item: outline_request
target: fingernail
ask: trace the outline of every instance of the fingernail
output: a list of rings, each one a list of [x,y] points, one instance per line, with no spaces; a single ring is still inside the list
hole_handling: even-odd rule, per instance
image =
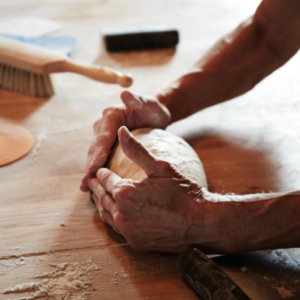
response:
[[[119,138],[120,139],[121,139],[125,142],[127,142],[130,138],[130,133],[126,126],[122,126],[122,128],[121,126],[118,132]]]

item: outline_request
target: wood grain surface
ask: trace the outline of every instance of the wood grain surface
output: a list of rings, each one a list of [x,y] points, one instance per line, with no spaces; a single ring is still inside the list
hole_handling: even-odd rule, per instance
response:
[[[35,144],[31,153],[19,161],[0,168],[0,292],[9,287],[32,281],[33,275],[52,270],[48,264],[65,262],[101,266],[92,281],[90,299],[198,299],[182,279],[176,268],[176,255],[164,253],[139,253],[131,249],[124,239],[101,221],[88,195],[78,190],[83,175],[87,152],[92,138],[92,126],[107,106],[121,103],[119,97],[122,87],[106,85],[75,74],[62,74],[54,74],[52,78],[57,93],[51,98],[35,98],[0,89],[0,123],[21,124],[35,136]],[[217,38],[231,30],[240,22],[253,13],[259,1],[186,0],[182,1],[110,0],[67,1],[1,0],[0,5],[0,19],[4,21],[16,17],[44,17],[61,23],[64,27],[58,34],[72,34],[78,37],[78,46],[71,58],[83,64],[105,65],[133,75],[134,81],[131,91],[153,95],[173,81],[193,64]],[[300,189],[300,96],[299,73],[300,57],[298,53],[284,66],[266,79],[251,91],[241,97],[205,110],[170,126],[167,130],[186,139],[194,148],[202,160],[207,176],[210,190],[221,193],[252,193]],[[300,251],[295,249],[249,253],[219,257],[214,260],[239,284],[252,299],[300,299]],[[105,52],[100,33],[101,28],[116,27],[149,26],[155,24],[166,24],[180,31],[180,43],[176,50],[147,51],[132,53],[120,53],[111,55]],[[16,299],[30,294],[0,294],[0,299]]]

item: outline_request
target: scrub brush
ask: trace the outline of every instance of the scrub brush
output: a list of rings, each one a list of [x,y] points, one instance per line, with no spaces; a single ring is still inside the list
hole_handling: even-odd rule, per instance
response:
[[[119,84],[123,87],[129,87],[132,83],[132,78],[128,75],[107,67],[97,66],[87,66],[79,64],[73,61],[64,54],[48,49],[1,37],[0,38],[0,87],[8,89],[33,96],[48,97],[54,94],[53,87],[49,75],[50,73],[71,72],[80,74],[101,82],[113,84]]]

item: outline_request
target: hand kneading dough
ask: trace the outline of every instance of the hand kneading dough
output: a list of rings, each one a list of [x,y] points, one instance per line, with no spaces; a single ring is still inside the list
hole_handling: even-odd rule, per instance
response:
[[[149,151],[164,160],[170,163],[186,177],[191,180],[196,182],[203,187],[207,187],[207,183],[205,173],[201,162],[195,151],[181,138],[163,130],[148,128],[141,128],[143,129],[138,129],[131,132]],[[126,157],[118,142],[114,148],[108,162],[107,167],[122,178],[126,178],[136,180],[140,180],[147,177],[143,170]]]
[[[205,200],[216,203],[223,202],[252,202],[266,200],[280,197],[288,195],[300,195],[300,190],[280,193],[266,193],[243,195],[228,194],[224,195],[214,193],[210,193],[207,189],[207,183],[205,173],[202,164],[194,150],[181,138],[160,129],[142,128],[144,129],[138,129],[131,132],[149,151],[176,167],[185,177],[199,184],[202,188],[202,195]],[[146,178],[146,174],[124,154],[119,144],[117,143],[114,148],[108,162],[107,167],[122,178],[126,178],[130,179],[139,180]]]

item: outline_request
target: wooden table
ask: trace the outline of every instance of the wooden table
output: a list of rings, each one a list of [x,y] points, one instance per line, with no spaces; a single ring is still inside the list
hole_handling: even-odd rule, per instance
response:
[[[86,155],[92,136],[92,126],[105,107],[119,103],[120,87],[102,84],[75,74],[54,74],[53,79],[57,94],[50,99],[30,97],[0,89],[0,122],[20,124],[30,130],[35,136],[35,145],[30,154],[23,159],[0,169],[0,291],[26,282],[37,281],[33,276],[53,269],[48,263],[79,263],[86,266],[97,265],[99,269],[92,278],[91,299],[198,299],[176,270],[176,255],[161,253],[139,253],[131,249],[124,239],[101,221],[94,206],[89,200],[89,195],[81,192],[79,186],[84,170]],[[232,29],[254,11],[259,2],[255,0],[246,2],[213,0],[159,1],[133,0],[127,1],[75,0],[71,1],[1,0],[0,5],[0,20],[24,16],[48,18],[62,23],[64,27],[60,33],[72,34],[78,36],[78,46],[72,57],[82,63],[101,64],[132,73],[135,81],[130,90],[153,95],[182,74],[219,37]],[[222,193],[251,193],[300,189],[300,97],[299,72],[300,58],[299,53],[283,67],[261,83],[252,91],[237,99],[205,110],[185,120],[172,125],[168,130],[185,138],[194,148],[202,159],[207,175],[211,191]],[[258,252],[219,257],[216,261],[248,294],[253,299],[300,299],[300,252],[296,249]],[[165,24],[179,29],[181,41],[176,51],[172,50],[109,55],[104,49],[99,32],[101,28],[149,25]],[[0,299],[16,299],[30,294],[0,295]]]

